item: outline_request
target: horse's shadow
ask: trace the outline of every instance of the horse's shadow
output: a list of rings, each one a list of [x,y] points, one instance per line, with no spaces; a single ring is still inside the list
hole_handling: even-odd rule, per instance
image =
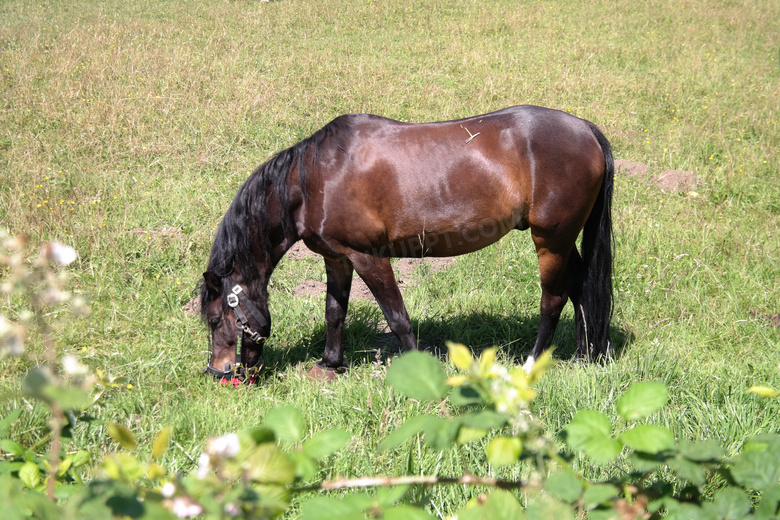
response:
[[[513,365],[523,363],[533,347],[539,325],[539,316],[509,316],[484,312],[474,312],[445,318],[431,317],[411,321],[420,346],[440,354],[447,354],[446,341],[466,344],[477,357],[484,349],[499,345],[504,361]],[[387,328],[384,320],[371,311],[351,310],[344,328],[345,360],[352,366],[370,363],[384,363],[389,358],[401,353],[401,343]],[[309,335],[285,348],[276,348],[267,344],[264,354],[264,374],[271,375],[291,365],[302,364],[307,371],[322,355],[325,344],[326,326],[321,323],[314,326]],[[553,339],[554,359],[571,360],[576,352],[575,327],[573,318],[561,318]],[[632,334],[614,325],[610,326],[610,336],[616,359],[633,339]]]

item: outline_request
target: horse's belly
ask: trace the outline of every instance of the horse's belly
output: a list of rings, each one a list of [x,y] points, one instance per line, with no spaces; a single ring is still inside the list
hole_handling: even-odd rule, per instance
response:
[[[384,252],[380,252],[379,256],[404,257],[444,257],[461,255],[477,251],[496,242],[514,228],[516,224],[510,220],[498,221],[486,220],[478,225],[451,231],[431,232],[421,232],[401,238],[397,238],[387,245]]]

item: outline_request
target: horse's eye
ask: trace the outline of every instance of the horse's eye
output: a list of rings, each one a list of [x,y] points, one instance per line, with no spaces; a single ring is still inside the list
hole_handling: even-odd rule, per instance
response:
[[[215,317],[217,318],[213,318],[209,319],[209,325],[213,328],[217,328],[220,323],[221,319],[220,317]]]

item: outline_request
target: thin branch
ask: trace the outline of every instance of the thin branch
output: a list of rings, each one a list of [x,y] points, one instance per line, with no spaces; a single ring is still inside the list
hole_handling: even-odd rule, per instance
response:
[[[441,484],[483,485],[507,490],[527,488],[534,486],[526,481],[521,480],[515,481],[510,481],[486,477],[481,477],[468,474],[458,477],[422,476],[424,475],[391,477],[364,477],[351,479],[341,478],[291,490],[297,493],[311,491],[375,487],[386,486],[409,485],[416,484],[430,486]]]

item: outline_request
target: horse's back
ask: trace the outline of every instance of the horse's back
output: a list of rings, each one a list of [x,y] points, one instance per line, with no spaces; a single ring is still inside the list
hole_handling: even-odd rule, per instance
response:
[[[494,242],[513,228],[569,226],[587,217],[584,210],[573,211],[569,208],[592,207],[592,188],[603,169],[603,157],[588,122],[560,111],[532,106],[517,106],[478,116],[449,121],[414,124],[363,114],[343,115],[333,121],[330,136],[316,153],[318,175],[312,177],[318,185],[309,190],[309,225],[337,241],[362,249],[411,243],[423,236],[442,238],[427,253],[435,256],[469,252]],[[417,256],[397,253],[393,250],[391,256]],[[463,240],[463,236],[476,237],[470,241]]]

